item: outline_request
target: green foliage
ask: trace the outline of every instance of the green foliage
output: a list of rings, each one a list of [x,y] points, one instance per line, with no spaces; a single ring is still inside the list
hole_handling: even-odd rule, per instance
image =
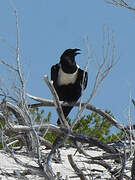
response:
[[[35,124],[39,124],[40,125],[42,121],[43,124],[50,121],[51,113],[50,111],[47,116],[48,117],[44,117],[45,113],[44,109],[41,109],[41,110],[37,107],[38,108],[34,108],[30,109],[31,117],[33,120]]]
[[[5,126],[5,121],[1,119],[0,122],[0,129],[3,129]]]
[[[56,137],[57,137],[57,133],[52,132],[48,132],[47,134],[46,132],[46,136],[45,134],[44,138],[52,143],[53,143]]]
[[[74,129],[76,132],[81,133],[86,135],[90,135],[98,138],[100,141],[105,142],[112,142],[121,138],[122,134],[123,133],[111,134],[111,132],[112,124],[105,118],[101,116],[97,113],[96,112],[92,112],[92,113],[86,116],[83,116],[78,122],[75,126]],[[109,110],[104,111],[110,115],[110,116],[114,117]]]

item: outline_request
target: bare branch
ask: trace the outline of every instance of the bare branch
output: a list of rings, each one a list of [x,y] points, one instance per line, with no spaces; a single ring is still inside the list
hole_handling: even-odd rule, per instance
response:
[[[17,69],[11,65],[10,65],[4,61],[5,60],[0,59],[0,63],[6,66],[10,69],[16,72],[17,72]]]
[[[17,68],[18,73],[20,80],[23,90],[24,90],[24,82],[21,70],[20,59],[19,48],[20,44],[19,46],[20,42],[19,43],[20,39],[19,26],[17,11],[16,8],[12,5],[13,10],[14,12],[16,23],[16,32],[17,30],[16,37],[16,54]]]
[[[63,133],[59,136],[57,136],[54,142],[51,150],[47,158],[47,165],[50,166],[52,166],[50,164],[53,157],[56,152],[60,146],[61,144],[62,146],[65,142],[68,136],[68,133]]]
[[[11,7],[12,7],[15,19],[16,31],[16,49],[15,47],[16,53],[16,66],[18,66],[14,69],[17,70],[14,72],[17,72],[17,75],[19,79],[20,85],[21,83],[20,93],[21,103],[22,105],[25,104],[25,85],[24,80],[21,69],[20,56],[20,34],[18,17],[17,10],[14,5],[12,1],[13,0],[9,0],[10,2]]]
[[[7,95],[4,91],[4,94],[0,94],[0,96],[11,99],[13,101],[17,103],[17,101],[14,97]],[[0,89],[1,91],[1,87]]]
[[[63,111],[60,103],[59,102],[59,98],[55,90],[55,88],[54,88],[52,83],[50,82],[52,81],[49,81],[47,76],[44,76],[44,79],[51,92],[53,96],[54,101],[56,108],[58,114],[61,121],[65,128],[66,126],[69,130],[69,126],[67,122],[63,113]]]
[[[49,129],[49,132],[54,132],[61,133],[60,127],[56,126],[55,125],[46,123],[47,124],[44,124],[41,128],[40,127],[40,125],[33,125],[33,128],[36,130],[38,130],[40,128],[41,129],[39,130],[44,130]],[[8,132],[13,130],[15,132],[27,132],[32,131],[32,127],[23,125],[12,125],[12,128],[10,129],[5,129],[5,132],[9,133]],[[1,119],[1,115],[0,117]]]
[[[74,155],[78,152],[86,156],[87,157],[89,157],[89,154],[85,152],[84,148],[83,150],[83,145],[80,143],[76,141],[75,140],[75,144],[77,148],[76,153],[75,151]]]
[[[111,172],[112,168],[109,164],[110,163],[106,163],[103,159],[99,161],[95,160],[91,160],[85,161],[86,163],[91,164],[97,164],[104,167],[105,168],[110,172]]]
[[[81,180],[87,180],[86,176],[84,174],[77,166],[73,160],[71,153],[69,156],[68,154],[68,159],[70,163],[70,164],[75,171],[75,173],[79,176]]]
[[[85,40],[84,38],[87,50],[87,56],[88,54],[87,59],[87,61],[84,68],[83,78],[81,88],[81,94],[80,101],[80,105],[78,110],[82,109],[81,108],[82,99],[83,99],[84,86],[85,82],[84,84],[85,78],[85,72],[89,73],[88,72],[88,69],[91,57],[90,55],[90,51],[88,43],[88,36],[86,36]]]
[[[102,110],[90,104],[82,103],[81,104],[83,108],[85,106],[86,109],[93,111],[99,114],[105,118],[109,121],[115,126],[119,129],[123,131],[125,133],[130,134],[130,133],[127,128],[123,127],[125,126],[120,123],[115,119],[108,114]],[[30,98],[35,100],[41,103],[37,104],[29,105],[31,107],[49,106],[51,107],[56,105],[54,103],[53,101],[38,97],[33,96],[29,94],[27,94]],[[73,103],[69,104],[61,101],[59,103],[63,106],[78,106],[79,108],[80,104],[79,102],[75,103]]]
[[[118,153],[114,153],[116,154],[103,154],[102,156],[90,157],[90,159],[95,160],[107,160],[111,159],[114,160],[112,159],[116,160],[120,158],[123,158],[124,154],[120,153],[122,154]]]
[[[51,150],[52,146],[52,142],[51,144],[50,141],[48,141],[40,136],[39,137],[40,142],[46,146],[46,148],[50,148]]]
[[[134,8],[133,4],[130,4],[130,1],[126,0],[104,0],[106,3],[117,6],[126,8],[130,10],[135,11],[135,6]]]

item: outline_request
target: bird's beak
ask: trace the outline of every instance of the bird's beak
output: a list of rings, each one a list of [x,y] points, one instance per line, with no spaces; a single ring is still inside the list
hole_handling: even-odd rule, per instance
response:
[[[75,55],[80,54],[82,54],[80,52],[76,52]]]
[[[75,56],[79,54],[80,54],[82,53],[76,51],[81,51],[81,50],[76,48],[75,50],[74,48],[74,52]]]

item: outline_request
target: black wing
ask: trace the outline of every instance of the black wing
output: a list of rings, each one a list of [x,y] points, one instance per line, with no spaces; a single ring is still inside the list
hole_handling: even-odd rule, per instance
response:
[[[77,80],[80,86],[81,85],[83,88],[84,89],[85,89],[87,85],[88,79],[88,73],[85,71],[79,68],[78,73],[78,80]]]
[[[51,80],[52,80],[54,85],[58,84],[57,83],[58,74],[59,68],[59,64],[55,64],[57,65],[53,65],[51,68]]]

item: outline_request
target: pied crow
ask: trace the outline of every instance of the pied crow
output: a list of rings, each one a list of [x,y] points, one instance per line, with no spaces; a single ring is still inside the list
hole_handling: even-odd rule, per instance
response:
[[[84,90],[86,88],[87,84],[88,77],[88,73],[83,70],[76,64],[75,57],[78,54],[80,54],[80,49],[74,48],[76,49],[68,49],[64,51],[60,58],[60,62],[57,64],[52,66],[51,69],[51,79],[53,82],[54,87],[59,97],[60,101],[69,102],[67,103],[76,102],[80,97],[83,89]],[[66,118],[73,107],[74,106],[64,106],[62,107],[65,118]],[[57,124],[60,125],[60,122],[58,118]]]

